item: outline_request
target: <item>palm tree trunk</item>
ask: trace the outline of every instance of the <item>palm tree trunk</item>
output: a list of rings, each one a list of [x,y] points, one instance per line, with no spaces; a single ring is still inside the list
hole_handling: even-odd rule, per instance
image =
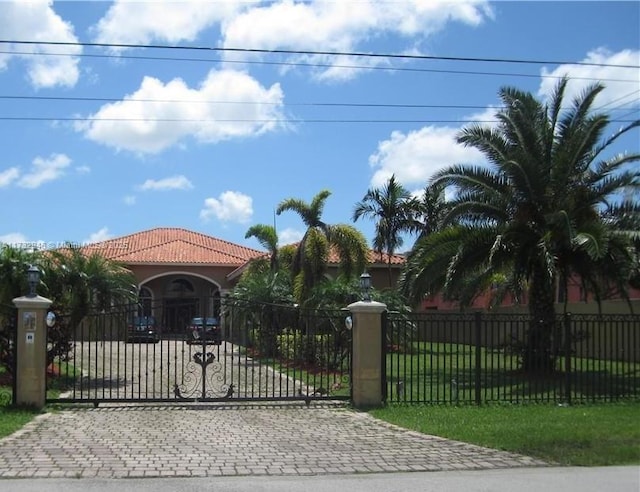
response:
[[[537,373],[546,373],[554,371],[556,355],[553,349],[553,343],[555,327],[555,313],[554,284],[545,273],[542,267],[538,266],[533,272],[529,292],[529,310],[531,317],[530,325],[523,351],[522,358],[523,368],[526,372]]]

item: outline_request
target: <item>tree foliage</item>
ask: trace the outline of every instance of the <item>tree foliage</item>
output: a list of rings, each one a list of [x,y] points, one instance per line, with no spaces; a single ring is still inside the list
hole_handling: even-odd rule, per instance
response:
[[[508,86],[500,91],[503,109],[497,112],[498,125],[494,127],[472,125],[459,132],[458,143],[481,150],[487,161],[487,166],[453,165],[436,173],[430,184],[455,190],[441,231],[417,241],[409,257],[402,283],[403,291],[415,301],[430,293],[441,292],[467,306],[497,278],[504,278],[495,298],[497,304],[507,292],[520,299],[524,293],[537,328],[530,330],[532,339],[525,363],[532,369],[552,366],[554,357],[549,350],[553,340],[556,287],[566,293],[570,281],[578,278],[584,289],[598,301],[613,291],[624,297],[638,263],[633,241],[638,232],[640,168],[628,165],[640,159],[640,154],[634,153],[605,156],[605,151],[621,136],[640,125],[637,119],[610,137],[602,139],[609,122],[607,114],[593,112],[593,102],[603,88],[599,83],[590,87],[568,104],[564,100],[568,80],[561,79],[546,105],[531,94]]]
[[[366,217],[375,220],[375,235],[373,241],[374,250],[380,254],[387,253],[388,284],[390,288],[393,284],[392,269],[392,257],[395,253],[404,243],[403,233],[411,232],[421,229],[420,225],[416,217],[419,212],[419,203],[396,179],[393,174],[382,188],[371,188],[367,191],[362,200],[355,205],[352,218],[354,223],[362,217]]]
[[[361,232],[349,225],[343,224],[332,225],[325,223],[322,219],[322,214],[326,200],[332,194],[327,190],[323,190],[314,197],[309,204],[297,198],[284,199],[275,210],[278,215],[285,211],[292,211],[298,214],[307,228],[302,239],[298,244],[291,265],[291,271],[293,282],[294,296],[299,303],[303,303],[309,296],[313,287],[324,280],[329,262],[331,253],[337,254],[340,272],[348,278],[358,275],[363,271],[368,259],[368,248],[364,237]]]
[[[0,302],[5,306],[11,306],[13,298],[27,294],[26,275],[27,269],[32,265],[37,267],[41,273],[40,284],[37,289],[38,294],[50,299],[52,303],[50,309],[59,317],[56,325],[48,330],[48,363],[56,356],[66,357],[71,347],[72,334],[81,321],[93,310],[97,311],[107,309],[114,305],[134,302],[138,299],[133,274],[123,266],[105,258],[96,253],[87,253],[77,246],[69,245],[59,250],[33,251],[7,246],[3,246],[0,252],[0,270],[2,274],[0,285]],[[11,357],[9,340],[13,335],[7,333],[2,347],[2,363],[9,369]],[[8,320],[3,318],[2,322],[5,326]],[[16,328],[12,322],[12,329]]]

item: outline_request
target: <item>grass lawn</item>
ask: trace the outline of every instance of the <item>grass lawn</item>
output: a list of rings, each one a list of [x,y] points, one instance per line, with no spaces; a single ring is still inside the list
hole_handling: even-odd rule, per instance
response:
[[[613,403],[565,407],[548,405],[512,405],[464,406],[390,405],[384,408],[370,411],[373,416],[397,425],[424,433],[531,456],[562,465],[593,466],[640,464],[640,403]]]
[[[7,385],[3,378],[4,370],[0,368],[0,377],[2,381],[0,384],[0,438],[7,436],[18,430],[31,420],[36,416],[47,410],[38,410],[27,408],[14,408],[8,405],[11,399],[12,391],[11,385]],[[54,381],[47,393],[48,397],[54,398],[67,388],[68,382],[63,377],[54,379]],[[72,372],[76,369],[72,365],[68,365]]]
[[[519,402],[531,401],[551,403],[565,400],[564,393],[568,378],[570,382],[571,396],[574,401],[582,400],[632,398],[640,398],[640,363],[614,361],[573,357],[571,361],[571,371],[569,379],[564,371],[563,360],[558,358],[557,371],[550,375],[532,378],[520,371],[518,357],[503,350],[482,348],[477,353],[474,345],[449,343],[413,342],[404,347],[404,351],[387,353],[388,402],[397,403],[473,403],[476,397],[475,388],[476,361],[479,363],[479,396],[482,403]]]
[[[5,406],[0,406],[0,438],[7,436],[18,430],[40,413],[39,411],[26,409],[15,409]]]

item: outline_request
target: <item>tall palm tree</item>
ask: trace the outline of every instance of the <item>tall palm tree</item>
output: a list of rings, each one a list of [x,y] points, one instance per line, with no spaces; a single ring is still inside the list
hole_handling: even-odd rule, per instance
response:
[[[494,128],[473,125],[462,130],[457,142],[480,150],[487,159],[489,166],[455,165],[440,171],[433,178],[432,184],[453,187],[458,190],[446,219],[449,227],[416,243],[402,281],[404,291],[417,300],[424,293],[439,290],[467,305],[498,276],[504,278],[503,291],[518,294],[524,290],[533,321],[523,359],[524,368],[531,370],[551,369],[554,365],[554,330],[556,285],[566,292],[570,278],[579,278],[586,290],[598,300],[612,287],[626,297],[626,289],[637,260],[632,247],[633,232],[622,229],[637,220],[639,213],[640,168],[626,165],[640,159],[640,154],[633,153],[602,157],[604,152],[622,135],[640,125],[640,120],[632,122],[610,137],[602,140],[602,136],[609,123],[608,115],[592,112],[593,101],[604,88],[599,83],[589,87],[566,108],[563,102],[568,79],[561,79],[546,105],[530,94],[513,88],[504,88],[499,92],[504,107],[497,113],[498,125]],[[620,199],[626,189],[635,192],[624,202]],[[623,213],[636,220],[620,221]]]
[[[376,220],[375,231],[375,236],[373,241],[374,249],[382,258],[382,253],[387,253],[388,280],[389,288],[393,286],[392,270],[391,265],[392,256],[398,248],[404,244],[402,233],[416,231],[419,227],[416,217],[418,202],[414,199],[409,191],[396,181],[395,175],[392,175],[382,188],[372,188],[367,191],[362,200],[355,205],[352,219],[355,223],[360,217],[366,217]]]
[[[428,184],[423,190],[421,195],[417,199],[415,203],[416,211],[416,217],[418,221],[417,231],[419,232],[418,239],[434,233],[438,231],[442,228],[449,209],[449,205],[446,199],[445,190],[444,186],[440,185]]]
[[[273,226],[261,224],[256,224],[248,229],[245,235],[245,238],[255,237],[264,248],[268,250],[270,257],[270,270],[275,273],[278,269],[278,238],[276,229]]]
[[[368,248],[364,236],[354,227],[344,224],[331,225],[324,222],[321,217],[326,200],[332,192],[324,189],[314,197],[310,203],[294,198],[285,199],[278,206],[276,212],[279,216],[283,211],[293,211],[299,215],[307,228],[302,239],[298,244],[292,264],[292,275],[294,286],[294,294],[299,303],[303,303],[307,299],[314,285],[322,281],[326,272],[331,252],[335,252],[339,258],[339,267],[341,272],[347,279],[362,272],[367,262]]]

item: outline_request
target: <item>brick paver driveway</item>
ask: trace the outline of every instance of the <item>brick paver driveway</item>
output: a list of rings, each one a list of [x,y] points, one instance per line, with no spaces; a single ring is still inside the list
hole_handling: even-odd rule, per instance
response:
[[[0,477],[132,477],[254,475],[297,475],[370,472],[488,469],[545,465],[535,459],[411,432],[379,421],[366,414],[336,405],[262,404],[222,405],[194,405],[177,406],[139,405],[68,409],[40,416],[19,432],[0,441]]]

